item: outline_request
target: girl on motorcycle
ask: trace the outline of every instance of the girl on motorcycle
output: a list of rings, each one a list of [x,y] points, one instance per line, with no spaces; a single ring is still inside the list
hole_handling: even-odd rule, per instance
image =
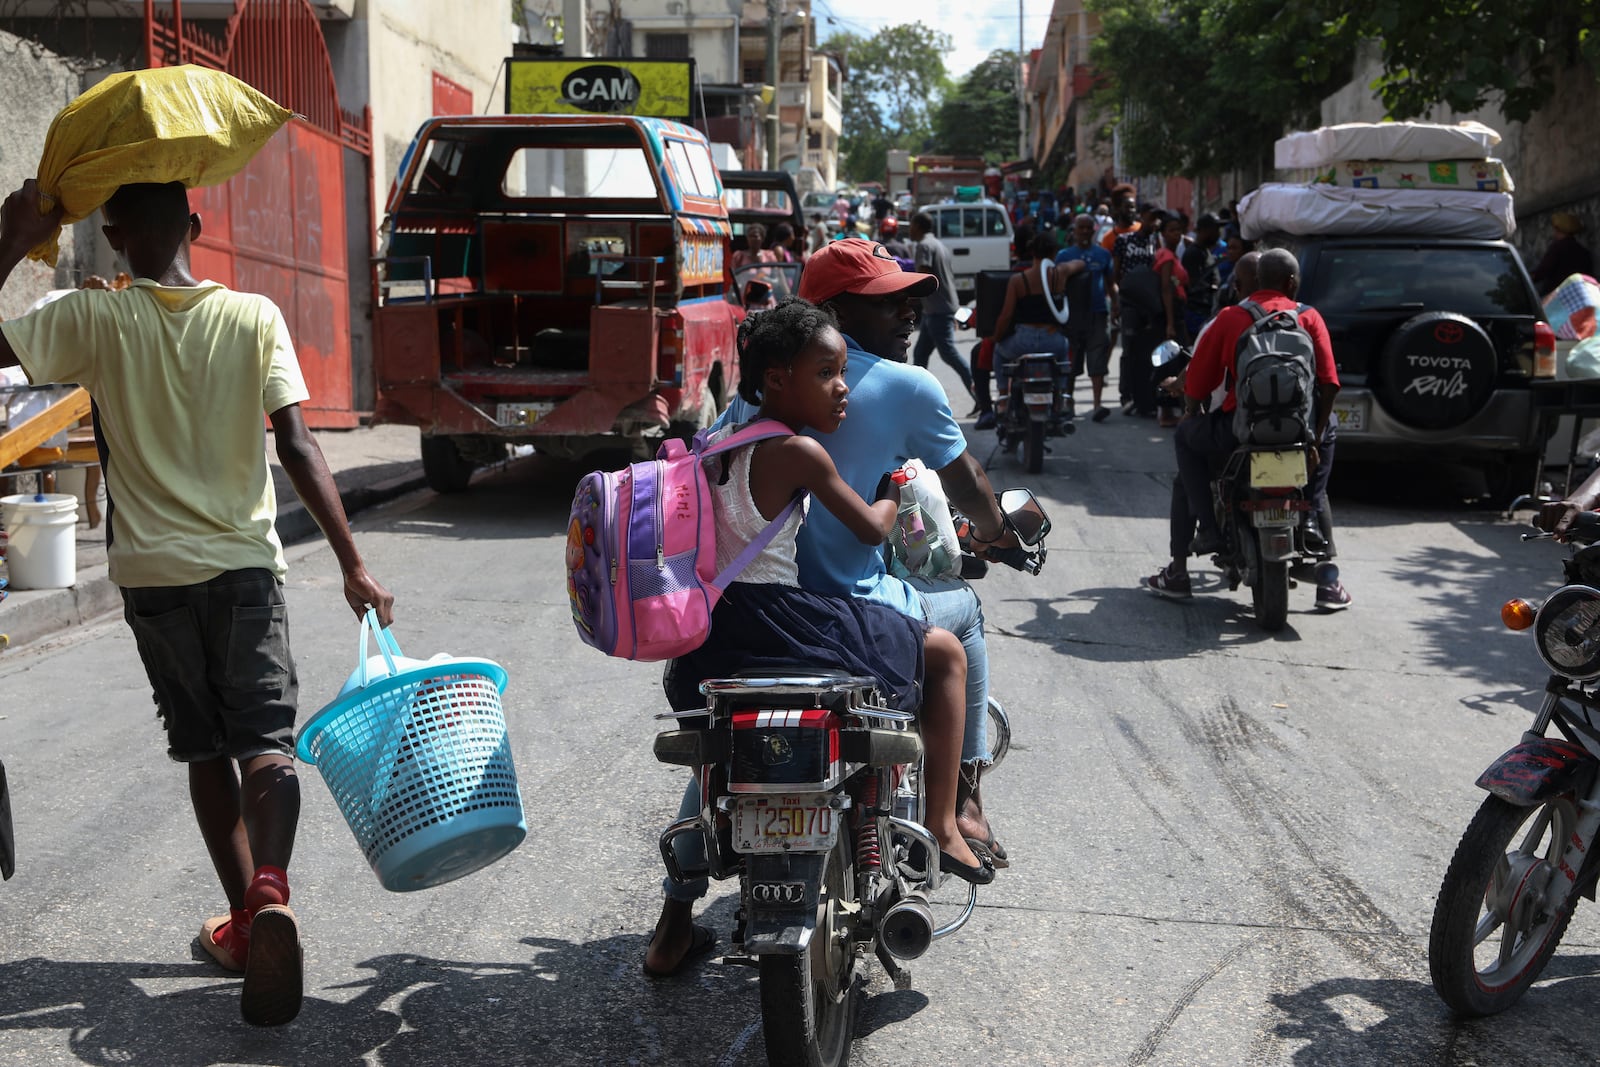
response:
[[[973,853],[957,827],[955,802],[966,705],[966,653],[953,633],[928,626],[888,607],[855,598],[823,596],[799,588],[794,539],[803,516],[797,508],[778,535],[729,588],[715,610],[707,644],[675,663],[673,703],[676,708],[705,677],[726,677],[748,669],[805,663],[834,666],[880,679],[891,702],[910,711],[920,700],[919,723],[925,754],[928,829],[940,844],[940,869],[970,882],[987,885],[995,869]],[[795,431],[794,435],[764,440],[718,457],[721,469],[711,469],[719,570],[736,557],[797,494],[809,493],[867,544],[883,543],[895,523],[899,491],[886,476],[877,501],[869,505],[842,480],[826,450],[799,431],[834,432],[846,416],[845,344],[831,313],[796,298],[746,320],[738,330],[742,397],[761,406],[757,418],[777,419]]]

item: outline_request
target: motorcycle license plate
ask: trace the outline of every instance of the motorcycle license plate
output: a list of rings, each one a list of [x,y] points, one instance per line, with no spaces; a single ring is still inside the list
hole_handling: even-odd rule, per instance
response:
[[[1250,457],[1250,487],[1302,487],[1308,482],[1304,452],[1297,450],[1251,452]]]
[[[1290,526],[1294,524],[1289,509],[1268,509],[1251,512],[1254,527]]]
[[[825,851],[832,847],[838,831],[839,813],[829,806],[827,796],[813,794],[798,796],[759,796],[739,798],[734,808],[733,843],[735,851],[742,853],[807,852]]]
[[[1042,392],[1038,393],[1024,393],[1024,402],[1029,406],[1038,405],[1049,406],[1053,404],[1054,398],[1053,393],[1049,392]]]

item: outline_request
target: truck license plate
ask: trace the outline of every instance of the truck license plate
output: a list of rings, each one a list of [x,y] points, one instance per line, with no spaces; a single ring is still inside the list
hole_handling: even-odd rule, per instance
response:
[[[498,403],[496,409],[496,423],[503,427],[530,426],[555,409],[556,401],[520,401],[522,402]]]
[[[733,845],[739,853],[766,853],[796,851],[808,852],[825,851],[833,846],[837,832],[838,814],[829,804],[827,795],[739,797],[734,809]]]
[[[1304,486],[1308,481],[1304,453],[1298,450],[1250,452],[1250,485],[1257,488],[1266,487]]]

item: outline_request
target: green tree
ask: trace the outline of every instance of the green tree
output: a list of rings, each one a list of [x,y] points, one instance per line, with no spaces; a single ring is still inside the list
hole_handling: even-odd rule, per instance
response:
[[[953,46],[949,36],[918,23],[885,27],[870,37],[838,32],[822,43],[821,50],[841,54],[849,77],[843,88],[843,130],[841,136],[841,171],[858,178],[881,177],[886,168],[886,152],[891,148],[920,150],[932,131],[931,113],[949,85],[943,57]]]
[[[1271,0],[1090,0],[1090,7],[1102,15],[1102,32],[1093,45],[1092,60],[1102,82],[1094,98],[1097,109],[1119,127],[1125,168],[1134,172],[1200,176],[1225,172],[1258,161],[1287,126],[1312,121],[1322,98],[1349,78],[1356,37],[1347,31],[1330,32],[1324,19],[1301,4],[1287,5]]]
[[[1524,121],[1550,99],[1557,71],[1584,60],[1600,75],[1600,0],[1431,0],[1427,3],[1396,3],[1390,0],[1314,0],[1324,23],[1324,39],[1380,38],[1384,72],[1372,85],[1391,117],[1410,119],[1440,104],[1462,112],[1475,110],[1490,102],[1498,103],[1509,120]]]
[[[1017,55],[1014,51],[994,50],[981,63],[961,79],[932,113],[932,145],[937,152],[956,155],[981,156],[992,163],[1011,158],[1016,154],[1019,136],[1016,80],[1018,71]]]

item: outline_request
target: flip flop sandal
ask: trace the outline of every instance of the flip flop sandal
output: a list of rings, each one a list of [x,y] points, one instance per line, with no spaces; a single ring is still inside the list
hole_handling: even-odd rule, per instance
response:
[[[303,995],[303,963],[297,919],[291,909],[282,905],[267,905],[257,910],[252,920],[250,950],[247,957],[241,1001],[241,1012],[246,1022],[259,1026],[278,1026],[293,1020],[300,1012]]]
[[[203,923],[199,937],[200,946],[208,956],[226,970],[235,973],[243,973],[246,968],[244,963],[239,960],[225,943],[229,927],[232,921],[230,915],[224,914],[209,918]]]
[[[986,841],[973,837],[964,837],[966,843],[980,859],[988,861],[991,866],[997,869],[1009,868],[1009,861],[1002,846],[995,840]]]
[[[710,953],[717,943],[717,936],[711,928],[698,924],[692,924],[691,944],[675,966],[662,970],[653,969],[647,965],[643,965],[643,971],[649,978],[660,979],[672,977],[682,972],[691,961]]]

